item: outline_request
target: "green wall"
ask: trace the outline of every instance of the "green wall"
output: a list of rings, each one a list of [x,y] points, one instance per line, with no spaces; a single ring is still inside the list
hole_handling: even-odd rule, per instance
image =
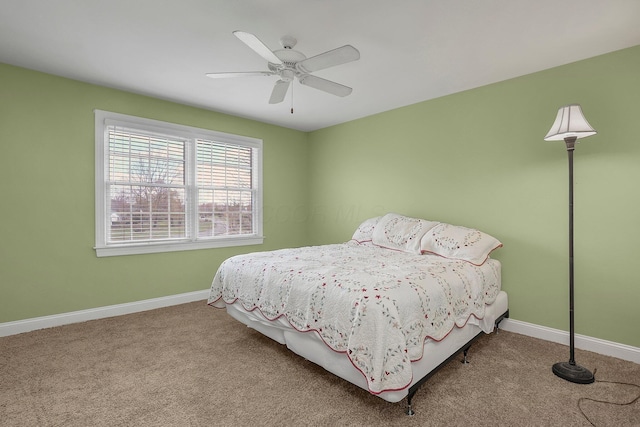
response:
[[[0,323],[205,289],[222,259],[241,252],[347,241],[361,220],[391,211],[480,229],[499,238],[505,245],[492,255],[503,263],[503,287],[510,295],[511,318],[566,331],[568,323],[567,192],[567,156],[563,143],[542,141],[561,105],[579,103],[598,134],[582,141],[575,152],[576,333],[639,347],[640,281],[634,273],[640,230],[640,194],[635,187],[640,180],[640,142],[634,129],[640,115],[640,46],[635,47],[530,75],[379,114],[306,134],[296,131],[0,64],[0,219]],[[96,258],[94,251],[94,157],[93,112],[96,108],[264,139],[265,245],[105,258]]]
[[[492,254],[503,263],[503,289],[509,293],[511,318],[558,329],[568,330],[568,165],[564,142],[543,142],[560,106],[577,102],[598,134],[581,141],[575,152],[575,221],[576,333],[640,347],[640,280],[634,268],[640,254],[635,245],[640,241],[640,192],[636,187],[640,180],[640,143],[636,129],[640,115],[640,45],[625,50],[379,114],[310,133],[310,243],[317,244],[348,240],[361,220],[391,211],[422,218],[478,228],[500,239],[505,246]]]
[[[128,93],[0,64],[0,256],[0,323],[10,321],[207,289],[220,262],[237,253],[302,245],[306,242],[307,170],[308,134],[301,132]],[[264,243],[256,246],[102,258],[97,258],[94,249],[94,108],[264,139]],[[292,211],[298,213],[295,219],[288,214]]]

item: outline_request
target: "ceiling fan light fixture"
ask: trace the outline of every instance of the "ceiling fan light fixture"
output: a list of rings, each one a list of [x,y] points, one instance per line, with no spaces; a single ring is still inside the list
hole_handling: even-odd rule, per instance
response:
[[[281,80],[285,82],[291,82],[294,78],[294,71],[289,69],[284,69],[280,74]]]

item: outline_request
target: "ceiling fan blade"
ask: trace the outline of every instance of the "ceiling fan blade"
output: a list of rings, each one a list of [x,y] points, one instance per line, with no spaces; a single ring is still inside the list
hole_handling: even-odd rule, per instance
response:
[[[253,34],[241,31],[235,31],[232,33],[249,47],[269,62],[274,64],[281,65],[283,64],[281,60],[261,41]]]
[[[352,88],[312,75],[304,75],[299,78],[300,83],[314,88],[337,96],[344,97],[348,95],[352,92]]]
[[[297,64],[297,68],[304,73],[308,73],[346,63],[360,59],[360,52],[351,45],[346,45],[309,58],[302,61]]]
[[[268,104],[275,104],[279,103],[283,101],[288,89],[289,85],[290,85],[290,81],[278,80],[275,84]]]
[[[251,72],[227,72],[211,73],[207,73],[206,76],[212,78],[228,78],[243,77],[266,76],[271,76],[275,74],[269,71],[253,71]]]

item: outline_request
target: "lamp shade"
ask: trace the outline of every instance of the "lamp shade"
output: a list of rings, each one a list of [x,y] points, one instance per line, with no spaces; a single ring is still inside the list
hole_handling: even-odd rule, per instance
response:
[[[544,138],[545,141],[550,141],[563,140],[568,137],[584,138],[585,137],[591,136],[597,133],[593,127],[588,123],[583,114],[580,105],[576,104],[574,104],[561,107],[558,111],[557,116],[550,130]]]

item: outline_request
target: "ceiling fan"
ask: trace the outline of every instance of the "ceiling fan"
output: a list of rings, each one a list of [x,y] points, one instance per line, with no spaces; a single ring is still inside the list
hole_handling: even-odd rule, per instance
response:
[[[283,36],[280,41],[283,48],[273,51],[269,48],[253,34],[241,31],[233,31],[234,35],[268,62],[268,71],[230,72],[209,73],[205,75],[212,78],[224,78],[262,76],[271,76],[276,75],[280,78],[275,84],[269,100],[270,105],[282,102],[292,81],[297,78],[300,83],[331,94],[342,97],[349,95],[353,91],[350,87],[315,76],[309,73],[357,60],[361,57],[359,51],[349,44],[309,58],[293,48],[298,41],[290,36]]]

